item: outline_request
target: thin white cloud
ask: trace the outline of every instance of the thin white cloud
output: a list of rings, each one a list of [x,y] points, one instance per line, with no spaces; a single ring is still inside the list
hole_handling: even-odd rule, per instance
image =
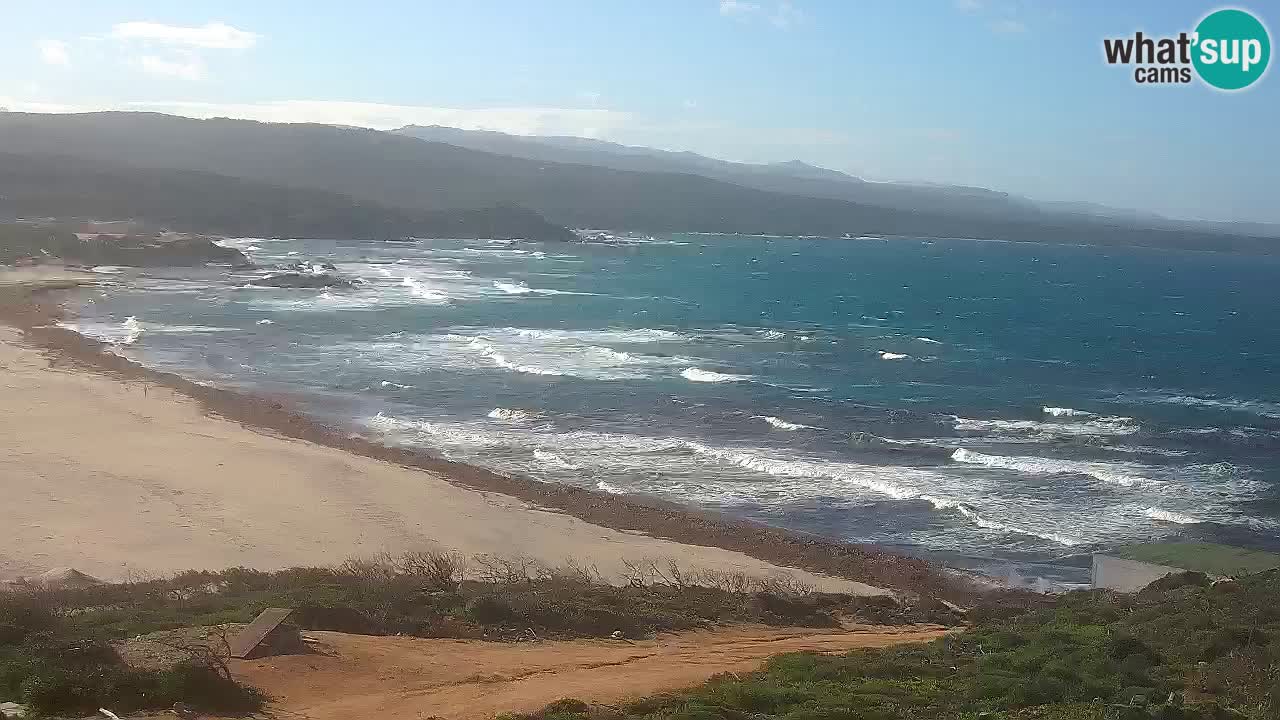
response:
[[[1005,34],[1022,33],[1027,31],[1027,26],[1020,21],[1010,18],[1007,18],[995,21],[990,25],[993,32]]]
[[[742,0],[722,0],[719,4],[719,11],[721,15],[729,17],[743,17],[758,13],[762,10],[761,4]]]
[[[39,41],[38,46],[41,59],[44,63],[58,66],[67,67],[71,65],[71,61],[67,43],[59,40],[45,39]]]
[[[116,24],[111,28],[110,37],[120,40],[148,42],[176,46],[207,49],[246,49],[252,47],[261,38],[258,34],[237,28],[222,22],[211,22],[201,26],[179,26],[153,22],[136,21]]]
[[[954,4],[957,9],[963,12],[975,12],[980,10],[983,8],[983,4],[982,0],[954,0]]]
[[[723,16],[733,18],[744,22],[758,19],[763,20],[781,29],[786,29],[803,22],[807,16],[789,0],[780,0],[768,5],[747,0],[720,0],[719,7],[719,13]]]
[[[152,55],[145,55],[138,58],[137,62],[140,69],[149,74],[159,76],[174,77],[189,80],[198,80],[203,78],[205,74],[204,64],[197,57],[189,57],[179,60],[172,60]]]

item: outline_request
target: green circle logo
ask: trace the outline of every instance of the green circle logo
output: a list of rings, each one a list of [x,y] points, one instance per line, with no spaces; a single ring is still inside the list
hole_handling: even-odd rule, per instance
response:
[[[1246,88],[1262,77],[1268,65],[1270,54],[1270,38],[1264,25],[1250,13],[1236,9],[1222,9],[1209,14],[1197,26],[1193,63],[1201,79],[1213,87],[1227,91]]]

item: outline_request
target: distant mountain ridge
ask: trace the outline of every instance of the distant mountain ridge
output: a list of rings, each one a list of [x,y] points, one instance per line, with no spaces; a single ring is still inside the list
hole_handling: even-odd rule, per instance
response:
[[[445,143],[474,150],[534,160],[587,165],[626,171],[693,174],[764,191],[847,201],[916,212],[953,212],[978,215],[998,213],[1025,215],[1027,220],[1040,215],[1033,203],[997,191],[963,186],[936,186],[901,183],[874,183],[843,172],[818,167],[796,160],[765,164],[740,163],[716,159],[686,151],[669,151],[571,136],[520,136],[491,131],[477,131],[437,126],[406,126],[393,132],[424,140]]]
[[[93,219],[134,219],[167,229],[238,236],[326,237],[376,240],[397,239],[407,235],[568,241],[576,236],[528,210],[509,206],[460,210],[416,211],[387,207],[329,192],[275,186],[198,171],[139,168],[113,165],[82,158],[53,155],[17,155],[0,153],[0,219],[34,218]]]
[[[396,133],[471,149],[523,158],[649,172],[691,173],[762,190],[815,197],[847,200],[876,206],[922,212],[942,212],[981,216],[997,215],[1010,219],[1035,222],[1112,221],[1144,224],[1162,229],[1280,236],[1280,224],[1175,220],[1150,212],[1079,201],[1042,201],[980,187],[918,182],[874,182],[835,170],[819,167],[797,160],[760,164],[724,161],[687,151],[670,151],[572,136],[521,136],[492,131],[469,130],[440,126],[410,126],[399,128]]]
[[[0,154],[70,157],[111,168],[122,177],[125,170],[194,172],[229,179],[290,192],[321,192],[352,213],[363,213],[367,223],[385,222],[389,228],[424,219],[423,213],[491,212],[494,207],[523,208],[542,217],[530,221],[570,227],[665,232],[687,231],[836,237],[867,234],[982,238],[1030,242],[1138,246],[1271,253],[1278,248],[1274,239],[1193,229],[1170,229],[1124,220],[1079,215],[891,207],[825,196],[818,189],[878,188],[878,183],[801,176],[816,174],[807,165],[755,166],[741,173],[735,164],[695,156],[690,162],[728,169],[742,182],[732,182],[700,172],[643,171],[500,154],[390,132],[312,124],[278,124],[228,119],[201,120],[150,113],[110,113],[63,115],[0,113]],[[665,156],[645,158],[648,149],[640,149],[637,162],[668,162]],[[543,152],[561,152],[552,145],[527,145]],[[254,211],[268,218],[270,206],[259,203]],[[947,190],[951,197],[965,197],[962,190]],[[790,191],[762,189],[779,183]],[[583,146],[582,138],[564,141]],[[582,160],[602,154],[592,150]]]

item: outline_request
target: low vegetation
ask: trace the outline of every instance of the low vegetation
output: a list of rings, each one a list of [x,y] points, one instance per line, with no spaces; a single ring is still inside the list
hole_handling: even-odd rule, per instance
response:
[[[553,569],[526,558],[466,557],[451,553],[412,553],[349,561],[336,568],[298,568],[269,573],[243,569],[187,573],[168,579],[61,589],[16,586],[0,596],[0,699],[14,699],[43,712],[92,710],[103,704],[117,711],[168,707],[176,701],[220,712],[249,711],[263,701],[254,691],[236,685],[227,669],[226,646],[183,647],[174,666],[142,669],[127,666],[119,651],[123,640],[177,628],[216,627],[245,623],[267,607],[297,607],[292,619],[304,629],[384,635],[502,640],[591,637],[642,637],[656,632],[698,628],[723,623],[762,623],[781,626],[831,627],[845,620],[865,623],[958,622],[958,615],[940,603],[817,593],[788,576],[757,579],[740,573],[690,570],[668,560],[649,559],[625,564],[625,576],[608,582],[594,568],[573,563]]]
[[[769,717],[802,720],[990,719],[995,720],[1275,720],[1280,711],[1280,571],[1272,571],[1212,585],[1205,576],[1190,573],[1161,580],[1134,596],[1085,590],[1064,595],[1048,606],[1028,611],[994,607],[976,610],[972,628],[926,645],[859,651],[840,656],[794,654],[776,657],[761,672],[719,676],[697,688],[612,707],[590,706],[575,700],[563,700],[531,715],[511,716],[510,720],[764,720]]]
[[[1115,550],[1114,554],[1129,559],[1181,568],[1210,574],[1231,576],[1246,573],[1256,573],[1280,567],[1280,555],[1273,553],[1205,542],[1181,541],[1175,542],[1146,543],[1125,546]]]
[[[0,699],[18,701],[37,713],[68,712],[93,712],[105,704],[119,711],[168,708],[179,702],[208,710],[238,714],[259,709],[264,701],[258,692],[235,683],[225,664],[208,652],[193,652],[166,668],[137,668],[127,665],[105,635],[85,631],[73,615],[53,610],[42,596],[30,593],[0,593]]]

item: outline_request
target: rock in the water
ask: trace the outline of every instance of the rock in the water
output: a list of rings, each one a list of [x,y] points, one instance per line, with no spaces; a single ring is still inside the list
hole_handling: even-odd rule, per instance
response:
[[[347,288],[354,287],[360,281],[347,279],[329,273],[291,272],[282,272],[259,278],[255,278],[249,281],[250,285],[265,287],[292,288]]]

